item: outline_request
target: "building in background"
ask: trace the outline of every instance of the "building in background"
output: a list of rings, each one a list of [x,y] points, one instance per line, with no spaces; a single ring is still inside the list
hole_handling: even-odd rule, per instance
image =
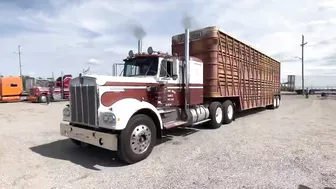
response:
[[[315,89],[336,89],[336,75],[317,76],[309,75],[304,77],[306,78],[305,79],[304,88]],[[302,88],[302,76],[300,75],[287,75],[287,81],[283,82],[282,81],[281,87],[282,91],[294,91],[301,90]]]
[[[283,91],[287,91],[294,92],[295,90],[295,75],[287,75],[287,79],[284,83],[283,81],[281,85],[281,90]]]

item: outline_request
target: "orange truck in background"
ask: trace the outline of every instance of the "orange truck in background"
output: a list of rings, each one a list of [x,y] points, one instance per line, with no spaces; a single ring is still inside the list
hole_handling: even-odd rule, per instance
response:
[[[0,77],[0,102],[15,102],[22,101],[27,99],[28,94],[25,93],[23,89],[23,82],[21,77],[17,76],[7,76],[3,77]]]

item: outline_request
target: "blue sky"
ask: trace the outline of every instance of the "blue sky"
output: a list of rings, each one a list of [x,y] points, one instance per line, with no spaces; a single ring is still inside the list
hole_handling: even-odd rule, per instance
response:
[[[336,0],[300,0],[294,1],[284,0],[280,1],[262,0],[187,0],[183,1],[173,0],[160,1],[156,0],[71,0],[1,0],[0,5],[0,58],[1,68],[0,73],[4,75],[18,75],[18,56],[12,52],[17,51],[17,45],[22,45],[22,62],[24,74],[43,76],[50,76],[53,71],[57,77],[61,72],[77,74],[90,65],[92,72],[100,74],[111,74],[111,67],[113,63],[121,63],[130,49],[137,50],[137,40],[132,31],[135,25],[140,25],[146,30],[146,35],[143,40],[143,47],[145,51],[149,45],[155,49],[170,52],[172,36],[183,32],[182,18],[186,13],[194,19],[193,29],[216,25],[229,34],[282,62],[282,77],[285,78],[287,74],[301,75],[301,67],[300,60],[293,58],[301,55],[301,50],[299,45],[301,41],[301,33],[305,35],[308,44],[305,49],[306,69],[306,75],[336,75]]]

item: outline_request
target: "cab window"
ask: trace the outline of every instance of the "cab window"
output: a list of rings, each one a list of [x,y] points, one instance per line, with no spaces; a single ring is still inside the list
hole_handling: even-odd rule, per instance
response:
[[[168,60],[163,60],[161,64],[160,73],[160,77],[172,77],[173,73],[173,62]]]

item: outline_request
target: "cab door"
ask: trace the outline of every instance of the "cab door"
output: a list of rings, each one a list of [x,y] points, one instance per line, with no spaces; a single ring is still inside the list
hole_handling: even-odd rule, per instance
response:
[[[157,93],[161,103],[163,107],[174,107],[181,106],[183,102],[182,94],[181,76],[179,73],[180,68],[179,67],[179,60],[177,59],[163,59],[160,64],[159,69],[159,71]]]

